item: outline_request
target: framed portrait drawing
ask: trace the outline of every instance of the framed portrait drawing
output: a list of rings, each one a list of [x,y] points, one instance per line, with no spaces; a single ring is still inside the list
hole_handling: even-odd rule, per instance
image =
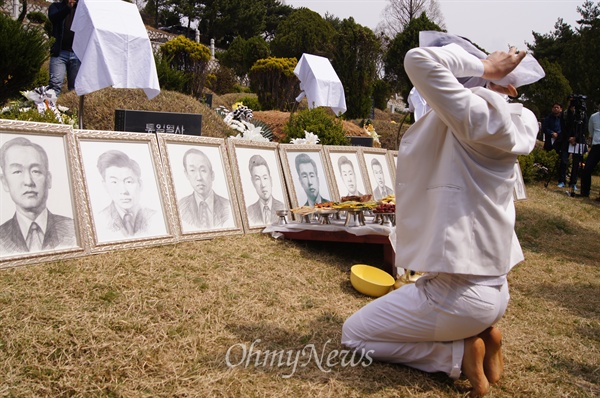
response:
[[[514,166],[514,171],[516,176],[516,180],[513,192],[514,201],[518,201],[527,199],[526,191],[521,169],[518,160],[517,161]]]
[[[357,196],[368,194],[372,194],[368,181],[364,159],[360,147],[350,146],[323,146],[326,154],[327,163],[333,177],[334,184],[333,185],[333,200],[338,201],[343,197],[348,196]]]
[[[313,206],[317,203],[322,203],[332,201],[332,180],[328,169],[324,150],[322,145],[313,145],[279,144],[279,152],[290,199],[290,204],[292,208],[303,206]]]
[[[390,162],[390,167],[394,174],[394,179],[395,181],[395,177],[397,168],[398,155],[398,151],[396,150],[388,150],[387,152],[388,160],[389,164]]]
[[[79,172],[73,159],[74,143],[71,127],[64,125],[4,120],[0,120],[0,179],[2,187],[0,191],[0,268],[28,264],[37,262],[58,260],[85,254],[86,246],[82,231],[82,198],[79,194]]]
[[[97,252],[121,248],[129,248],[174,242],[172,210],[168,198],[167,184],[160,157],[157,138],[154,134],[83,130],[75,130],[78,158],[84,179],[84,190],[91,245],[91,251]]]
[[[277,148],[278,144],[273,142],[261,142],[231,138],[227,138],[227,144],[241,213],[245,232],[259,232],[268,225],[278,221],[280,217],[276,214],[277,210],[289,209],[289,202]]]
[[[224,140],[220,138],[213,138],[167,134],[159,134],[159,145],[166,171],[169,193],[172,200],[173,210],[178,238],[183,240],[207,238],[222,235],[243,234],[243,227],[233,181],[230,165]]]
[[[395,180],[395,170],[392,169],[392,165],[386,149],[378,148],[367,148],[365,147],[361,149],[366,165],[369,182],[373,196],[373,200],[378,201],[387,196],[394,194]]]

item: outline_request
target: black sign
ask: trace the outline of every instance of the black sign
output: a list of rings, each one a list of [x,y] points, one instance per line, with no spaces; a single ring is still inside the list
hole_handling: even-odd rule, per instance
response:
[[[357,146],[372,147],[373,145],[373,138],[371,137],[357,136],[352,136],[348,138],[350,138],[350,142],[352,146]]]
[[[115,109],[115,130],[118,131],[160,133],[181,134],[199,136],[201,135],[202,121],[202,115],[198,114],[145,111]]]

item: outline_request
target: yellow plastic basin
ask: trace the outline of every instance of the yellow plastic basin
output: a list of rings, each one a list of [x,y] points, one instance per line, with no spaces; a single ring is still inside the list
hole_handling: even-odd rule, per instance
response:
[[[395,282],[394,278],[386,272],[378,268],[363,264],[356,264],[351,267],[351,273],[350,278],[352,286],[359,292],[372,297],[380,297],[388,293]]]

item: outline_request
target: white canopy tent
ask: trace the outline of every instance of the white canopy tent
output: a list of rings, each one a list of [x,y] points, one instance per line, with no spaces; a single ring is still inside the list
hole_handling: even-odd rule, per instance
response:
[[[79,0],[72,27],[74,34],[73,50],[82,63],[75,82],[75,91],[80,97],[80,128],[82,128],[83,106],[83,95],[111,86],[117,88],[142,88],[148,98],[152,99],[160,93],[159,83],[152,48],[144,25],[136,5],[119,0]]]
[[[294,71],[296,75],[300,80],[300,88],[302,92],[296,99],[299,103],[306,95],[308,103],[310,109],[321,106],[330,106],[336,115],[343,113],[347,110],[343,86],[340,80],[328,59],[323,57],[305,53],[303,54]]]

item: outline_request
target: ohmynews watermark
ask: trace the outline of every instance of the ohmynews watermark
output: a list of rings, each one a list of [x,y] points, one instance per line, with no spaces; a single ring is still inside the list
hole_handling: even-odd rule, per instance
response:
[[[293,376],[298,368],[303,368],[308,366],[313,361],[322,372],[329,373],[335,366],[346,367],[354,367],[358,366],[367,367],[371,365],[373,361],[370,355],[374,352],[373,350],[365,351],[364,349],[356,350],[335,350],[327,351],[327,347],[331,340],[327,340],[319,351],[314,344],[307,344],[302,349],[292,350],[261,350],[257,347],[261,340],[257,339],[252,342],[249,346],[245,343],[234,344],[227,350],[225,359],[228,367],[232,368],[239,367],[244,367],[285,368],[290,370],[281,376],[283,378],[289,378]]]

